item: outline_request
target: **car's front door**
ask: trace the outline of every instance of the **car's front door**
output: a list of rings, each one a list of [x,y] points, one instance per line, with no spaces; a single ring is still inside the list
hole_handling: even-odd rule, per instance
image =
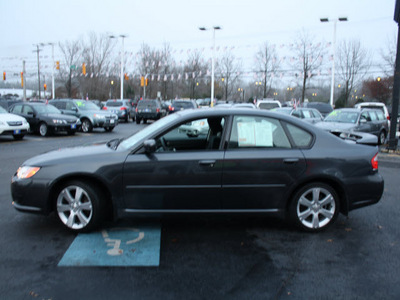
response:
[[[213,149],[209,144],[209,134],[190,135],[177,127],[168,133],[156,138],[157,146],[156,152],[148,154],[142,152],[129,155],[124,165],[124,192],[126,208],[131,209],[172,210],[212,210],[221,208],[221,182],[224,151],[218,149],[219,145]]]
[[[240,209],[247,210],[258,209],[275,210],[281,206],[288,191],[306,169],[305,160],[301,150],[293,148],[280,122],[276,119],[264,117],[244,116],[234,116],[231,132],[225,156],[222,184],[223,192],[222,208],[227,209]]]

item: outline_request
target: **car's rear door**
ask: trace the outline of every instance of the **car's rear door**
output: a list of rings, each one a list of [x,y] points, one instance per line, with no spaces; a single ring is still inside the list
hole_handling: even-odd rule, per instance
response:
[[[259,209],[274,210],[281,206],[288,191],[296,181],[306,170],[306,163],[301,150],[293,148],[286,134],[281,123],[276,119],[264,117],[242,116],[235,116],[232,123],[231,132],[225,155],[222,182],[223,195],[222,204],[223,209],[244,210]]]

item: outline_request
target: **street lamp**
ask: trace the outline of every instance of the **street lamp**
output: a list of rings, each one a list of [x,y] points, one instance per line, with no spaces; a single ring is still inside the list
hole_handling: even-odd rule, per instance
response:
[[[124,60],[124,38],[128,37],[126,36],[128,35],[124,35],[114,36],[112,35],[108,37],[111,38],[116,38],[121,37],[122,41],[121,61],[121,69],[120,74],[121,88],[120,95],[122,101],[123,99],[123,85],[124,67],[123,68]]]
[[[330,18],[320,18],[320,21],[324,23],[327,22],[333,21],[334,22],[333,41],[333,50],[332,69],[331,84],[331,88],[330,103],[333,108],[334,102],[333,104],[334,98],[334,92],[335,64],[336,38],[336,27],[337,21],[344,22],[344,21],[348,21],[347,17],[339,17],[339,18],[331,20],[328,19]]]
[[[211,29],[213,30],[213,46],[212,61],[212,65],[211,82],[211,107],[213,107],[214,97],[214,66],[215,48],[215,32],[216,30],[220,30],[223,29],[219,26],[213,26],[212,28],[200,27],[199,26],[199,30],[204,31]]]

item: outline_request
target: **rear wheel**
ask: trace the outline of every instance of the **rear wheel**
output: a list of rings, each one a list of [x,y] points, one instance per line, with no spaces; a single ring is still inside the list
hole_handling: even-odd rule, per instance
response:
[[[317,182],[306,185],[298,190],[294,196],[290,205],[289,212],[291,219],[295,224],[297,226],[306,231],[317,232],[325,229],[335,221],[339,212],[339,199],[334,189],[330,186],[326,184]]]
[[[105,202],[100,191],[93,185],[84,182],[72,180],[62,186],[57,196],[56,203],[56,209],[59,219],[63,225],[67,227],[67,228],[76,232],[86,232],[94,229],[99,225],[103,218]]]
[[[379,134],[379,138],[378,136],[379,142],[378,140],[379,144],[379,145],[383,145],[385,143],[386,139],[386,135],[385,131],[382,130]]]

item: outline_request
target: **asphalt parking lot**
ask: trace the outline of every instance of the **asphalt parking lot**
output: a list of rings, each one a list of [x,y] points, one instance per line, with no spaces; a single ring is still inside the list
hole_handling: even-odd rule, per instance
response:
[[[126,219],[105,225],[96,235],[95,239],[100,248],[89,248],[78,241],[80,235],[72,234],[59,225],[54,215],[47,217],[19,213],[11,206],[10,183],[11,176],[25,159],[42,152],[62,147],[94,143],[128,135],[146,126],[132,123],[120,124],[111,134],[97,129],[91,134],[78,133],[73,137],[60,135],[47,138],[28,136],[20,141],[0,137],[0,235],[3,239],[0,249],[0,299],[9,299],[193,299],[397,299],[400,295],[398,280],[400,276],[400,238],[398,229],[400,225],[400,155],[384,153],[380,154],[380,172],[385,180],[384,196],[378,204],[351,212],[349,217],[340,216],[337,223],[327,231],[317,234],[307,234],[293,229],[279,219],[256,217],[203,216],[155,219]],[[159,236],[155,232],[150,241],[159,241],[159,249],[155,243],[145,249],[155,250],[150,257],[158,257],[158,262],[147,265],[99,265],[78,263],[62,264],[64,258],[73,245],[78,244],[70,258],[75,259],[86,251],[91,258],[103,250],[117,257],[133,256],[148,251],[140,249],[140,243],[148,240],[148,228],[159,229]],[[83,238],[84,243],[92,238]]]

